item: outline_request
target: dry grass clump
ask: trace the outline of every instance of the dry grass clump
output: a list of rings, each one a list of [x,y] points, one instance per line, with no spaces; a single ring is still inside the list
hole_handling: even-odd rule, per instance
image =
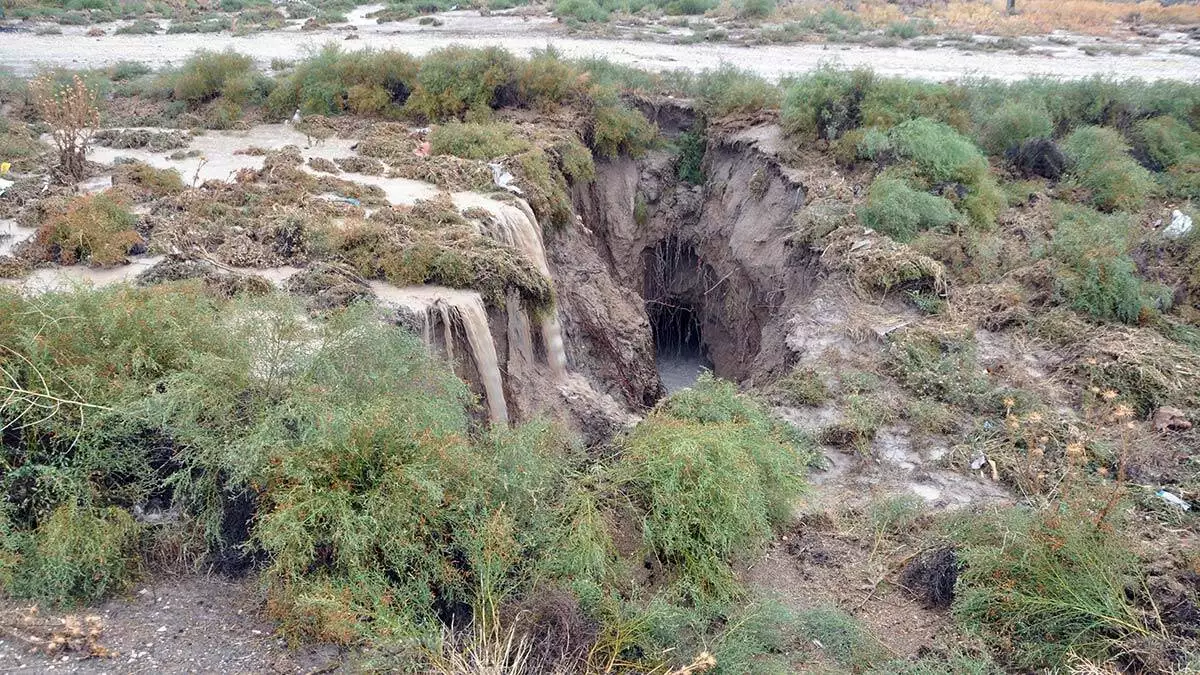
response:
[[[106,192],[78,197],[67,203],[61,212],[53,213],[39,227],[33,240],[40,259],[68,265],[84,262],[91,266],[109,266],[123,263],[132,249],[142,243],[142,238],[135,230],[138,218],[129,212],[123,198],[114,192]]]
[[[944,296],[948,290],[948,282],[943,265],[934,259],[916,252],[910,247],[862,227],[854,226],[841,226],[829,233],[823,240],[820,260],[826,267],[848,273],[854,286],[859,292],[900,290],[925,291]]]
[[[352,222],[329,233],[329,247],[332,255],[344,261],[359,274],[366,278],[387,280],[398,285],[432,284],[478,290],[490,304],[503,305],[510,289],[519,292],[525,306],[532,308],[546,307],[553,302],[550,281],[517,251],[482,235],[457,212],[447,196],[438,199],[421,201],[411,206],[398,206],[376,212],[369,220]]]
[[[481,163],[448,155],[421,156],[416,152],[422,141],[413,135],[405,125],[398,123],[380,123],[372,126],[366,131],[359,144],[358,152],[362,155],[383,160],[390,166],[389,176],[429,182],[449,190],[488,190],[492,184],[491,171]]]
[[[185,189],[182,178],[176,169],[160,169],[141,162],[118,165],[114,178],[114,185],[123,186],[128,190],[135,193],[139,201],[178,194]]]
[[[1090,387],[1116,391],[1142,416],[1148,416],[1160,405],[1175,404],[1185,408],[1200,405],[1200,351],[1167,338],[1152,329],[1115,326],[1102,326],[1078,334],[1088,336],[1076,345],[1072,368]]]
[[[104,629],[103,619],[96,615],[83,616],[71,614],[55,618],[41,615],[38,606],[0,611],[0,633],[43,653],[53,656],[68,652],[81,653],[91,657],[108,658],[117,655],[99,642]]]
[[[352,157],[338,158],[333,160],[339,169],[346,172],[377,176],[383,175],[386,169],[383,163],[375,159],[367,157],[351,156]],[[312,160],[309,161],[311,166]]]

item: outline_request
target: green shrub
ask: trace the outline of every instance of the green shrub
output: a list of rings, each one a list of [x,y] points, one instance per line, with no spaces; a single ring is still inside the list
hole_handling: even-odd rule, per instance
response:
[[[780,102],[778,87],[752,72],[741,70],[728,64],[724,64],[716,70],[706,71],[699,76],[696,84],[697,96],[702,110],[709,118],[720,118],[736,113],[753,113],[778,107]]]
[[[68,266],[83,261],[94,266],[107,266],[123,263],[132,246],[142,241],[135,229],[137,219],[118,196],[104,192],[78,197],[69,202],[62,212],[53,214],[38,228],[34,240],[45,252],[46,257]]]
[[[236,82],[240,85],[253,80],[255,75],[252,58],[232,51],[216,52],[201,50],[189,59],[177,73],[174,88],[174,98],[195,104],[206,102],[220,96],[226,87]]]
[[[222,32],[233,28],[232,19],[226,16],[216,16],[197,21],[172,21],[168,27],[166,33],[173,34],[201,33],[201,34]]]
[[[912,240],[918,233],[927,229],[938,229],[961,223],[962,217],[947,199],[911,188],[904,180],[883,174],[876,178],[870,186],[865,204],[859,209],[859,217],[863,224],[898,241],[907,242]]]
[[[679,179],[685,182],[695,185],[702,185],[705,179],[703,171],[703,160],[707,147],[707,138],[703,132],[690,131],[681,134],[677,141],[679,148],[679,153],[676,172]]]
[[[128,512],[117,508],[90,508],[69,502],[56,508],[31,536],[5,544],[15,543],[21,559],[7,590],[14,595],[66,605],[94,603],[112,592],[124,590],[132,583],[138,570],[137,553],[139,527]]]
[[[956,183],[966,188],[966,195],[960,197],[957,190],[945,191],[975,227],[990,228],[1006,202],[1002,191],[992,175],[986,158],[971,141],[947,125],[924,118],[918,118],[901,123],[889,132],[890,146],[897,156],[911,161],[919,175],[934,186],[939,186]]]
[[[802,485],[802,473],[809,457],[790,428],[772,419],[757,403],[737,393],[734,385],[704,376],[695,387],[670,398],[620,442],[621,454],[615,470],[616,480],[646,512],[642,533],[647,546],[677,573],[677,589],[698,604],[726,602],[738,593],[729,561],[760,549],[770,537],[773,527],[786,521]]]
[[[962,87],[950,84],[931,83],[901,78],[881,78],[875,77],[866,91],[861,104],[861,122],[863,126],[887,129],[906,121],[924,117],[945,124],[959,131],[965,131],[969,126],[969,116],[965,105],[969,93]]]
[[[150,20],[138,20],[130,24],[117,28],[114,32],[115,35],[144,35],[157,33],[159,28],[157,22]]]
[[[1154,188],[1154,180],[1148,171],[1136,163],[1129,154],[1129,147],[1122,136],[1114,130],[1096,126],[1085,126],[1071,133],[1062,143],[1063,150],[1072,164],[1071,174],[1076,183],[1090,192],[1089,203],[1103,211],[1125,210],[1132,211],[1139,210]]]
[[[864,27],[861,19],[852,12],[845,12],[831,6],[827,6],[806,16],[796,23],[797,29],[802,32],[835,35],[846,33],[855,34],[862,31]]]
[[[1048,113],[1037,104],[1032,102],[1010,101],[1001,106],[985,122],[981,131],[981,145],[991,154],[1000,155],[1028,140],[1036,138],[1048,138],[1053,135],[1054,125]]]
[[[813,369],[796,367],[788,375],[778,381],[775,386],[783,395],[788,403],[795,405],[819,405],[829,400],[831,394],[822,376]]]
[[[436,154],[448,154],[468,159],[488,160],[504,156],[514,155],[531,149],[529,142],[519,136],[511,125],[496,123],[469,123],[451,122],[435,128],[429,136],[432,152]]]
[[[131,80],[148,74],[153,70],[147,65],[140,62],[124,60],[118,62],[109,68],[109,78],[115,81]]]
[[[785,95],[782,111],[782,121],[786,131],[790,134],[808,138],[837,139],[846,132],[862,124],[861,104],[875,78],[869,70],[842,71],[827,67],[822,67],[811,73],[785,82]]]
[[[504,49],[492,47],[479,49],[451,46],[430,52],[421,62],[416,84],[407,107],[431,120],[440,120],[461,116],[471,111],[475,114],[486,114],[492,108],[500,106],[504,93],[514,88],[518,64],[515,58]]]
[[[309,58],[298,63],[291,74],[281,79],[267,100],[267,107],[276,117],[290,117],[294,110],[299,109],[306,113],[330,115],[350,110],[358,114],[379,115],[397,111],[407,101],[414,86],[419,65],[416,60],[404,53],[392,50],[343,52],[336,44],[330,44]]]
[[[1018,507],[988,514],[974,514],[961,520],[956,532],[960,569],[953,608],[955,619],[999,651],[1005,663],[1022,670],[1055,667],[1067,662],[1072,655],[1106,660],[1122,651],[1121,641],[1151,636],[1141,612],[1130,602],[1129,593],[1140,594],[1144,584],[1133,549],[1116,528],[1098,525],[1093,515],[1062,503],[1038,510]]]
[[[695,15],[702,14],[718,6],[718,0],[671,0],[661,7],[668,15]]]
[[[771,15],[776,10],[776,4],[775,0],[741,0],[736,5],[739,16],[745,18],[765,18]]]
[[[594,107],[590,144],[594,154],[604,158],[613,158],[623,155],[639,157],[652,145],[657,136],[657,129],[645,117],[641,112],[627,108],[615,101],[598,101]]]
[[[558,0],[554,9],[554,14],[561,19],[584,23],[597,23],[607,21],[610,11],[604,4],[593,0]]]
[[[529,59],[520,64],[517,75],[517,91],[522,105],[547,110],[566,102],[577,94],[580,86],[580,75],[574,67],[563,59],[561,55],[550,46],[545,49],[535,50]]]
[[[1133,134],[1137,150],[1145,158],[1148,165],[1159,171],[1170,168],[1187,159],[1200,156],[1200,134],[1190,128],[1185,124],[1170,116],[1161,116],[1140,121],[1135,125]]]
[[[1154,307],[1159,293],[1137,275],[1136,266],[1129,254],[1132,243],[1133,223],[1129,216],[1122,214],[1105,215],[1082,207],[1060,207],[1057,212],[1057,224],[1048,253],[1064,265],[1056,277],[1057,289],[1071,306],[1096,318],[1134,323],[1147,311]]]
[[[822,647],[822,651],[832,657],[838,664],[857,671],[883,659],[886,654],[882,647],[856,619],[840,609],[831,606],[814,608],[799,613],[796,618],[799,630],[808,640],[818,642]]]
[[[898,156],[912,161],[924,177],[935,183],[959,183],[969,186],[978,184],[988,174],[989,168],[986,158],[970,140],[949,126],[926,118],[919,118],[906,121],[893,128],[889,134],[893,148]]]
[[[886,28],[884,32],[884,36],[906,40],[914,38],[927,33],[933,30],[934,26],[933,22],[928,19],[909,19],[902,21],[892,22]]]

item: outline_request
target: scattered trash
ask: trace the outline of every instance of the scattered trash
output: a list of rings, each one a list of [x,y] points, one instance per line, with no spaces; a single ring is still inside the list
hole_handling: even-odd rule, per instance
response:
[[[514,177],[511,173],[507,172],[501,164],[497,163],[489,163],[488,166],[492,171],[493,181],[496,186],[514,193],[518,195],[523,195],[523,191],[519,188],[512,184]]]
[[[1178,496],[1164,490],[1160,490],[1155,494],[1165,502],[1171,505],[1186,511],[1190,510],[1191,507],[1189,503]]]
[[[7,189],[15,183],[13,181],[4,179],[0,179],[0,195],[3,195]]]
[[[430,141],[424,141],[418,145],[416,149],[414,149],[414,154],[419,157],[428,157],[432,154]]]
[[[362,206],[361,200],[355,198],[336,195],[332,201],[344,203],[352,205],[358,207]]]
[[[1193,222],[1191,217],[1178,210],[1174,210],[1172,214],[1172,218],[1170,223],[1163,232],[1163,236],[1170,239],[1178,239],[1188,234],[1193,229]]]
[[[970,464],[970,468],[973,470],[978,470],[982,468],[987,461],[987,458],[985,454],[981,453],[973,459]]]

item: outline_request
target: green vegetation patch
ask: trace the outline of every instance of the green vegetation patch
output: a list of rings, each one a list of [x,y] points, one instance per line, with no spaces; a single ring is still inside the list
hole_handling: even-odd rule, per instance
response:
[[[1058,290],[1072,307],[1096,318],[1135,323],[1146,313],[1157,309],[1170,299],[1161,287],[1143,280],[1137,273],[1136,265],[1130,255],[1133,233],[1133,220],[1125,214],[1102,214],[1084,207],[1062,206],[1057,209],[1057,223],[1048,254],[1063,264],[1056,279]]]
[[[675,584],[682,594],[698,603],[727,602],[739,593],[729,562],[761,548],[771,536],[774,527],[786,522],[803,485],[803,471],[810,458],[810,450],[793,429],[774,419],[754,401],[737,393],[734,385],[705,377],[694,388],[677,393],[620,442],[621,454],[615,472],[622,487],[647,513],[642,527],[645,544],[676,573]]]
[[[952,612],[962,625],[990,644],[1006,662],[1019,669],[1067,662],[1072,654],[1104,661],[1122,651],[1121,643],[1152,637],[1154,629],[1147,626],[1140,610],[1131,602],[1129,593],[1140,594],[1144,586],[1135,554],[1116,528],[1097,520],[1097,515],[1062,505],[1041,510],[1014,508],[990,514],[974,514],[957,528],[961,568]]]
[[[1085,126],[1076,130],[1064,139],[1062,146],[1072,165],[1071,174],[1076,183],[1090,193],[1088,201],[1092,206],[1107,212],[1118,210],[1137,211],[1156,187],[1150,172],[1135,162],[1129,153],[1130,147],[1121,134],[1112,129],[1095,126]]]

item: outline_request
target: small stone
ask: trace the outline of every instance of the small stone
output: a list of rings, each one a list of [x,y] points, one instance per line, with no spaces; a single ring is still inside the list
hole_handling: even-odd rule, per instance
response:
[[[166,632],[167,629],[165,625],[159,627],[156,632]]]

